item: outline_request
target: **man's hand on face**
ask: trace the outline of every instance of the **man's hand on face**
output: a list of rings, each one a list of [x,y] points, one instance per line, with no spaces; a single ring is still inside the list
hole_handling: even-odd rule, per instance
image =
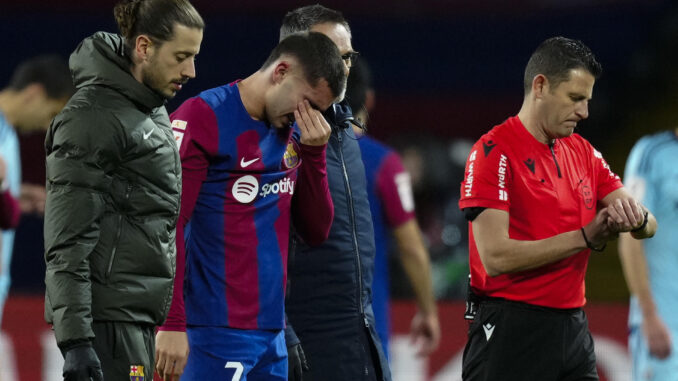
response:
[[[294,115],[301,132],[300,140],[302,144],[313,146],[321,146],[326,144],[329,139],[331,132],[331,128],[323,116],[320,111],[316,110],[311,107],[309,102],[306,100],[298,104],[297,110],[294,111]]]

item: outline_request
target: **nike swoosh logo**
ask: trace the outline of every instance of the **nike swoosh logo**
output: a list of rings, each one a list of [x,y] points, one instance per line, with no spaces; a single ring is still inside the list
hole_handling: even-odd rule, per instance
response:
[[[483,327],[486,336],[486,340],[489,341],[489,340],[492,335],[495,328],[496,327],[488,323],[483,326]]]
[[[146,140],[150,137],[153,132],[155,128],[151,129],[148,133],[144,133],[143,135],[143,139]]]
[[[244,156],[241,160],[240,164],[242,168],[243,168],[247,167],[252,164],[258,160],[260,159],[258,158],[257,158],[247,161],[246,162]]]

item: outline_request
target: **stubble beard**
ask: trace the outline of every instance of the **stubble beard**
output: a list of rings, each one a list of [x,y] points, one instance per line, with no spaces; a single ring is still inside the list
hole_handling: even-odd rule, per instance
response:
[[[163,78],[161,78],[157,65],[154,59],[151,59],[148,66],[142,70],[142,80],[145,85],[149,87],[162,96],[167,99],[172,99],[176,95],[176,91],[171,90],[169,87],[169,82],[165,82]]]

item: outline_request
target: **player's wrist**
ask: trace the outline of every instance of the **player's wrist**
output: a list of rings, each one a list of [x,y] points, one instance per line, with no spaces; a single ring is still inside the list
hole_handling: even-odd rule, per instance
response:
[[[589,239],[585,231],[584,227],[580,228],[580,229],[583,239],[585,243],[586,247],[594,251],[601,252],[606,248],[606,246],[607,242],[604,242],[601,247],[601,245],[594,245]]]
[[[646,209],[644,212],[644,218],[642,224],[631,230],[630,231],[631,235],[635,237],[634,238],[638,235],[638,236],[642,235],[645,231],[648,224],[649,218],[649,213]]]
[[[319,144],[321,145],[316,145],[304,143],[300,141],[299,143],[300,149],[302,154],[307,153],[313,155],[320,155],[325,151],[327,144],[328,143]]]

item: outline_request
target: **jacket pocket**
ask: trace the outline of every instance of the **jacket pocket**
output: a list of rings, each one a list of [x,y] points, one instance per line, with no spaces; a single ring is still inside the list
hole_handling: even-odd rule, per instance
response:
[[[112,245],[111,252],[106,269],[105,276],[105,283],[108,284],[111,276],[112,270],[119,244],[122,235],[123,225],[123,220],[124,216],[121,212],[117,217],[117,225],[116,232],[114,236],[114,240]],[[132,189],[132,185],[128,185],[126,189],[125,196],[125,202],[129,201]]]

